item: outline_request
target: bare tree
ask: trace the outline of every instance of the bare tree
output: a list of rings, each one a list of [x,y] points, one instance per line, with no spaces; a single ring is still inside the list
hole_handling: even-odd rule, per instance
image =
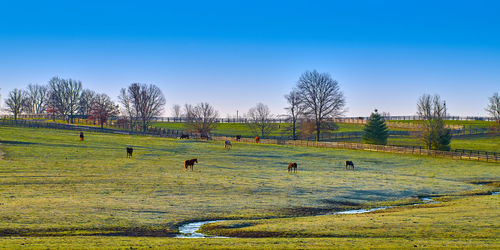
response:
[[[173,114],[175,118],[179,118],[181,115],[181,109],[180,105],[176,104],[172,106],[172,114]]]
[[[248,125],[251,130],[257,135],[263,137],[267,135],[272,132],[272,130],[276,129],[276,124],[272,123],[273,116],[270,111],[267,105],[261,104],[263,103],[259,103],[254,107],[249,110],[247,115],[248,119]]]
[[[17,120],[18,115],[22,113],[24,108],[25,108],[26,96],[25,92],[16,88],[10,92],[8,97],[5,101],[6,106],[6,110],[14,115],[14,120]]]
[[[191,118],[185,124],[188,129],[193,132],[200,133],[204,137],[208,138],[210,136],[210,132],[218,125],[217,120],[218,116],[218,112],[208,103],[200,103],[193,108],[191,112]]]
[[[28,112],[34,114],[40,114],[44,113],[47,107],[49,98],[49,92],[47,86],[40,85],[36,84],[29,84],[26,93],[27,98],[26,101],[26,112]]]
[[[134,105],[133,104],[128,93],[127,94],[127,89],[123,88],[122,88],[118,97],[119,101],[121,105],[121,113],[127,116],[130,130],[132,131],[137,121],[138,115]]]
[[[486,109],[485,109],[495,120],[499,125],[500,123],[500,97],[498,93],[497,92],[492,95],[494,96],[489,97],[489,103]]]
[[[297,123],[300,115],[302,115],[303,111],[303,106],[301,106],[300,97],[297,92],[296,90],[292,90],[289,94],[285,95],[285,99],[287,100],[289,106],[285,108],[287,110],[288,114],[288,119],[291,123],[292,136],[293,140],[297,139],[296,131],[297,127]]]
[[[73,123],[73,116],[76,112],[78,108],[78,104],[80,96],[82,89],[82,82],[70,79],[64,79],[57,77],[53,77],[49,82],[49,87],[51,92],[51,96],[53,104],[60,114],[67,117],[67,121]]]
[[[107,122],[107,121],[110,117],[115,116],[119,113],[118,109],[119,107],[112,101],[108,95],[104,94],[96,94],[96,95],[92,100],[92,102],[90,106],[90,111],[91,119],[94,119],[98,121],[98,122],[101,126],[101,128],[103,128],[103,124]]]
[[[97,97],[97,93],[95,91],[88,89],[84,89],[81,93],[79,100],[78,107],[78,113],[79,115],[83,115],[85,116],[90,115],[91,108],[95,98]]]
[[[134,83],[128,87],[126,95],[128,95],[127,99],[128,99],[133,109],[136,113],[137,117],[141,122],[142,128],[145,133],[147,129],[153,118],[160,115],[163,111],[166,102],[164,97],[160,89],[156,86],[152,84],[148,85],[144,84]]]
[[[184,108],[182,115],[186,120],[186,121],[190,122],[194,117],[194,107],[190,104],[185,103]]]
[[[341,115],[345,112],[344,108],[345,104],[345,98],[339,88],[338,82],[332,79],[332,77],[327,73],[320,73],[315,70],[313,71],[307,71],[301,75],[297,83],[297,94],[299,95],[301,106],[303,107],[305,115],[315,122],[316,130],[316,140],[319,140],[322,126],[321,123],[328,118],[333,118]]]
[[[429,150],[431,149],[446,150],[450,149],[449,145],[451,141],[451,131],[445,128],[444,123],[444,119],[447,115],[446,102],[440,99],[439,95],[431,96],[427,94],[423,94],[419,99],[417,103],[417,113],[419,117],[423,120],[424,126],[424,130],[422,134],[422,139]]]

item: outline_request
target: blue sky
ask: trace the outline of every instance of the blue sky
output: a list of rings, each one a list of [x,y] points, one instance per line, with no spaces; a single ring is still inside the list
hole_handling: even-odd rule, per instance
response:
[[[83,82],[84,87],[106,93],[116,99],[119,89],[136,82],[157,84],[162,90],[167,100],[167,116],[173,104],[208,102],[215,106],[222,116],[241,114],[259,102],[267,104],[275,114],[283,114],[286,103],[283,96],[292,89],[300,75],[308,69],[329,72],[338,82],[347,99],[347,116],[367,116],[375,108],[396,115],[411,115],[416,113],[416,101],[423,93],[438,94],[447,102],[450,113],[456,115],[486,115],[484,109],[490,95],[500,91],[500,5],[497,1],[207,1],[0,1],[0,83],[2,102],[12,88],[24,88],[31,83],[45,84],[52,76],[77,79]]]

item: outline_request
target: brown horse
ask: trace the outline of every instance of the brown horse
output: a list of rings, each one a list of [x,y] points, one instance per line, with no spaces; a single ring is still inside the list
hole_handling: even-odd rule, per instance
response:
[[[294,171],[292,172],[297,172],[297,163],[293,162],[290,162],[288,166],[288,172]]]
[[[84,139],[84,133],[82,132],[80,132],[80,141],[83,141]]]
[[[194,163],[198,163],[197,158],[193,158],[195,159],[186,160],[185,163],[184,167],[185,171],[187,171],[189,166],[191,169],[192,172],[193,170]]]
[[[231,149],[232,147],[231,141],[230,140],[226,140],[224,146],[225,149]]]
[[[259,143],[260,140],[259,136],[256,136],[255,139],[255,143]]]
[[[351,161],[346,161],[345,164],[345,169],[348,169],[348,167],[352,168],[354,171],[354,163]]]
[[[240,141],[241,137],[241,135],[236,135],[236,141]]]
[[[126,150],[127,154],[127,158],[132,157],[133,152],[133,148],[131,147],[127,147]]]

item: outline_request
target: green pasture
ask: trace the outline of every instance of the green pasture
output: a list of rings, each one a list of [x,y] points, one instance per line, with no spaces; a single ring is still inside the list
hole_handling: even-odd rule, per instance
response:
[[[487,128],[491,127],[495,125],[495,121],[478,121],[458,120],[445,120],[444,123],[450,125],[461,125],[466,127],[469,128],[469,127],[474,128]],[[408,123],[412,123],[416,124],[423,123],[423,121],[421,120],[393,120],[392,122]]]
[[[216,127],[211,133],[233,136],[240,135],[244,137],[252,137],[258,135],[252,131],[248,125],[244,123],[219,123]],[[184,123],[176,122],[154,122],[152,126],[161,128],[179,130],[186,130],[186,127]],[[273,130],[269,136],[287,136],[291,135],[291,129],[290,131],[291,123],[281,123],[275,125],[280,127]],[[337,123],[339,128],[334,132],[343,132],[362,131],[365,125],[359,124],[353,124]],[[298,135],[301,130],[297,130]]]
[[[250,220],[270,218],[284,218],[320,214],[350,208],[372,206],[381,202],[397,203],[423,196],[471,192],[488,189],[469,182],[500,179],[500,165],[496,164],[362,151],[284,146],[233,142],[233,150],[224,150],[222,142],[208,142],[98,133],[86,133],[84,142],[79,141],[78,131],[0,127],[0,149],[3,154],[0,163],[0,235],[0,246],[15,246],[19,243],[57,245],[79,247],[87,238],[93,247],[111,246],[122,247],[133,241],[138,246],[158,246],[165,243],[172,247],[214,247],[213,243],[220,247],[305,247],[312,239],[267,239],[254,242],[243,239],[178,239],[150,238],[146,236],[170,236],[176,233],[178,225],[190,221],[220,219],[237,219]],[[184,171],[183,161],[192,158],[199,158],[193,171]],[[315,243],[309,246],[323,248],[326,242],[348,244],[346,240],[335,238]],[[290,161],[298,162],[299,173],[289,174],[286,169]],[[356,170],[345,171],[343,163],[347,159],[356,163]],[[134,158],[126,158],[126,146],[134,146]],[[375,238],[364,241],[368,246],[381,239]],[[125,236],[143,236],[138,239]]]

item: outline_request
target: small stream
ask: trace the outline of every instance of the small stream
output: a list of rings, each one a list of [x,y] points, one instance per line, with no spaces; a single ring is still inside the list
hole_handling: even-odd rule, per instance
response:
[[[208,236],[197,232],[202,225],[226,220],[213,220],[211,221],[204,221],[188,223],[183,225],[178,228],[180,233],[174,237],[178,238],[229,238],[222,236]],[[323,215],[351,214],[358,214],[367,213],[379,210],[383,210],[385,209],[392,208],[392,206],[385,206],[383,207],[379,207],[368,209],[359,209],[342,211],[325,214]],[[420,199],[422,203],[411,204],[411,206],[416,205],[441,203],[428,197],[425,197]],[[500,192],[492,192],[491,195],[499,195]]]

